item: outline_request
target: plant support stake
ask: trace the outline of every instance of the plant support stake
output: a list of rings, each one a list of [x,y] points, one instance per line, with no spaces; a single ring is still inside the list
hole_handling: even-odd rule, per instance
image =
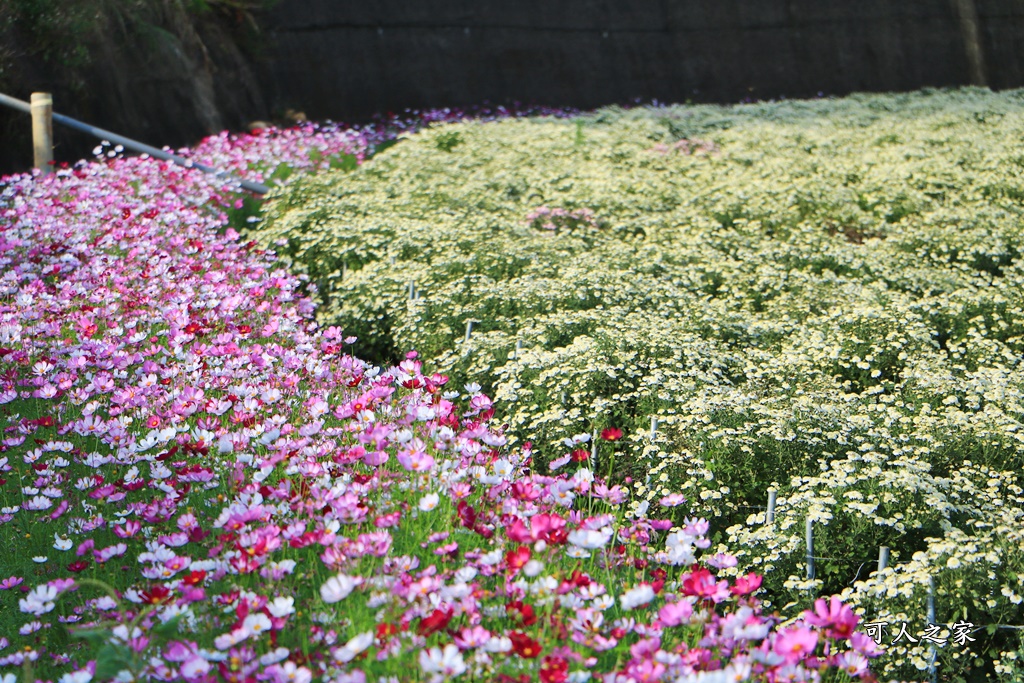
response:
[[[888,566],[889,560],[890,551],[889,547],[885,546],[880,546],[879,550],[878,567],[877,571],[881,572],[883,570]]]
[[[466,323],[465,341],[468,343],[471,337],[473,321],[468,319]]]
[[[928,581],[927,614],[928,625],[934,625],[936,620],[935,603],[935,595],[934,580],[932,576],[929,576]],[[936,651],[934,641],[930,645],[930,652],[928,668],[931,683],[937,683],[936,658]]]
[[[658,420],[657,416],[652,416],[651,418],[650,439],[653,443],[657,436]]]
[[[813,522],[809,514],[805,521],[806,551],[807,579],[812,581],[815,577],[813,550]]]
[[[776,499],[777,492],[773,489],[768,491],[768,498],[765,524],[770,524],[774,523]]]

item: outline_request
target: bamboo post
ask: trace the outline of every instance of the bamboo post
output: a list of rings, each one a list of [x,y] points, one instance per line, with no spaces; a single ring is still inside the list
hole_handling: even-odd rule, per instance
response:
[[[815,575],[813,551],[813,521],[809,515],[805,521],[806,551],[807,576],[808,580],[814,579]]]
[[[888,565],[889,561],[890,551],[889,547],[885,546],[880,546],[879,550],[878,567],[878,571],[880,572],[885,569]]]
[[[657,434],[658,424],[658,420],[657,416],[652,416],[651,418],[650,439],[652,442],[656,440]]]
[[[408,298],[413,301],[416,297],[415,285],[414,281],[410,281],[408,288]],[[467,333],[467,341],[468,339],[468,331]]]
[[[776,501],[777,492],[773,489],[768,491],[768,500],[765,524],[771,524],[774,522]]]
[[[521,350],[522,348],[522,341],[517,339],[515,349],[515,359],[519,360]]]
[[[33,92],[30,100],[34,156],[34,164],[44,175],[52,172],[53,150],[53,103],[51,94],[43,92]]]
[[[468,319],[466,323],[465,340],[468,343],[471,337],[473,321]]]

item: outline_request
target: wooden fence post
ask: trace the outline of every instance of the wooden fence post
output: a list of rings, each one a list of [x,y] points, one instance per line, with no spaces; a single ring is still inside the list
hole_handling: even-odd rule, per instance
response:
[[[53,103],[51,93],[36,92],[31,94],[30,100],[34,151],[34,164],[44,175],[52,172],[53,150],[52,138],[53,134]]]

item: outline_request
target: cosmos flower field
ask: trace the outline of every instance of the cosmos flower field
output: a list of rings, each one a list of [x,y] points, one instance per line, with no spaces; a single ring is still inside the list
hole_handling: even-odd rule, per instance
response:
[[[562,414],[559,428],[529,438],[496,377],[509,369],[452,362],[452,343],[374,337],[375,316],[338,326],[337,283],[323,274],[362,278],[394,264],[367,239],[370,256],[308,268],[277,219],[249,224],[259,203],[194,171],[117,155],[60,169],[52,176],[13,176],[0,183],[0,678],[14,681],[371,681],[874,681],[872,671],[922,677],[921,648],[887,653],[862,627],[885,611],[853,591],[839,597],[797,586],[803,600],[780,599],[789,549],[754,519],[749,530],[723,529],[729,492],[707,488],[701,467],[676,453],[651,463],[636,453],[688,427],[664,411],[661,437],[643,439],[651,413],[604,403],[603,415]],[[516,124],[508,111],[486,116],[489,122],[440,125],[463,116],[446,110],[357,130],[328,126],[211,137],[186,154],[253,179],[284,183],[270,199],[274,211],[310,204],[325,224],[346,212],[318,204],[306,178],[345,185],[418,148],[419,135],[446,164],[468,136],[457,127]],[[998,458],[1019,458],[1020,445],[1007,442],[989,464],[948,468],[948,478],[983,498],[942,507],[967,540],[950,535],[956,553],[973,543],[1000,561],[982,565],[1001,618],[1019,616],[1012,531],[1021,489]],[[524,197],[521,226],[553,244],[566,235],[584,245],[615,216],[599,207]],[[415,250],[397,253],[425,293],[399,301],[409,283],[379,278],[379,298],[398,312],[432,300],[442,273],[459,274],[435,258],[416,263]],[[728,141],[688,135],[643,141],[656,157],[691,161],[729,154]],[[780,494],[778,530],[787,530],[815,492],[840,490],[823,469]],[[998,383],[1004,429],[1020,416],[1004,404],[1019,397],[1019,366],[1003,359]],[[567,125],[573,144],[588,133],[565,112],[539,111],[536,126]],[[976,335],[1018,324],[1011,293],[1004,324],[974,322]],[[992,671],[1011,671],[1015,654],[1006,647],[988,655]],[[903,597],[909,584],[885,575],[877,580]],[[958,676],[971,674],[957,656],[939,661]],[[862,449],[864,461],[886,473],[886,457]],[[981,103],[1010,121],[1014,103]],[[1008,547],[993,548],[984,529],[997,529]],[[1020,266],[995,259],[1009,282]],[[990,354],[964,372],[992,367]],[[381,152],[404,129],[408,138]],[[965,567],[969,588],[981,585]]]

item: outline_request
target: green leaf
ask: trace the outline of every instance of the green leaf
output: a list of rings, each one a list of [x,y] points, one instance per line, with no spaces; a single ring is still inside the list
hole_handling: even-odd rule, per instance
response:
[[[271,181],[284,181],[293,173],[294,169],[288,164],[283,163],[278,165],[268,179]]]
[[[178,615],[165,622],[159,624],[151,629],[151,632],[164,638],[171,638],[177,634],[179,629],[179,624],[182,618],[182,615]]]
[[[373,151],[373,155],[379,154],[391,147],[399,143],[399,139],[392,139],[390,140],[386,140],[375,146]]]
[[[350,171],[356,169],[358,166],[358,160],[355,155],[347,154],[340,154],[331,157],[329,161],[330,169]]]
[[[88,642],[95,647],[99,647],[111,637],[110,631],[105,629],[69,629],[69,635],[73,638],[84,640]]]
[[[121,670],[130,668],[130,652],[126,646],[108,643],[98,653],[96,659],[96,669],[93,677],[98,680],[107,680],[115,677]]]

